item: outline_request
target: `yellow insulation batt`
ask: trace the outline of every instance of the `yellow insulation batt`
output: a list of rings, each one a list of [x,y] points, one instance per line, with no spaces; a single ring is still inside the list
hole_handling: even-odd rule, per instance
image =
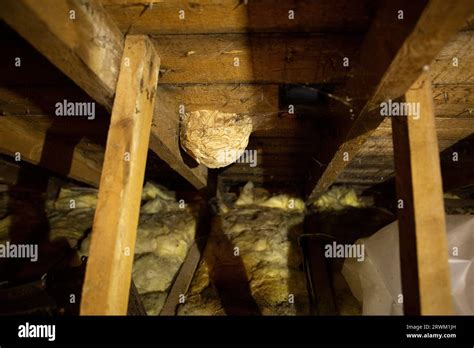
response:
[[[223,212],[213,219],[211,232],[200,264],[184,303],[178,309],[178,315],[215,315],[238,314],[289,315],[309,314],[308,298],[305,275],[301,269],[302,257],[297,243],[298,237],[302,231],[302,224],[304,216],[304,204],[300,199],[282,195],[271,197],[263,191],[257,191],[250,182],[244,188],[239,198],[232,207],[224,207]]]
[[[160,312],[166,298],[170,286],[185,258],[189,247],[194,240],[196,225],[196,217],[193,210],[187,204],[185,208],[176,201],[174,193],[154,184],[148,183],[144,186],[142,197],[142,203],[137,234],[133,272],[133,279],[144,304],[146,310],[149,315],[156,315]],[[97,201],[97,190],[77,187],[61,188],[58,199],[46,201],[46,207],[50,227],[49,236],[50,241],[57,241],[61,239],[67,241],[70,247],[77,249],[80,255],[88,255],[91,229]],[[0,236],[7,237],[10,225],[11,215],[6,215],[0,221]]]

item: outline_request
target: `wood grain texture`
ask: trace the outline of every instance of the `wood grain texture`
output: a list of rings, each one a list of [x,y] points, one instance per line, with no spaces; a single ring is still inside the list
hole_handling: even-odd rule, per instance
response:
[[[296,117],[285,112],[287,109],[279,109],[279,86],[274,84],[223,84],[207,85],[200,84],[196,85],[162,85],[158,87],[157,98],[157,108],[156,115],[168,114],[178,120],[181,105],[184,113],[207,109],[208,110],[218,110],[222,112],[242,114],[249,116],[252,120],[253,127],[252,131],[260,135],[275,136],[286,134],[286,135],[309,134],[311,130],[310,123]]]
[[[353,66],[357,64],[357,58],[356,53],[361,37],[360,35],[335,35],[302,34],[298,35],[280,34],[259,34],[253,35],[235,34],[213,35],[159,35],[153,37],[156,49],[162,60],[162,66],[159,84],[220,83],[339,83],[345,81]],[[348,67],[343,67],[343,57],[349,57],[352,64]],[[235,58],[239,58],[239,66],[234,66]]]
[[[387,119],[380,124],[380,125],[371,135],[357,155],[339,175],[335,183],[363,183],[368,186],[377,184],[386,180],[394,175],[392,133],[391,124],[391,120]],[[451,118],[435,117],[436,132],[438,141],[438,150],[442,152],[457,143],[468,138],[474,134],[474,118]],[[468,167],[466,163],[463,167]]]
[[[176,315],[176,309],[180,302],[180,296],[186,294],[188,290],[198,265],[201,258],[201,253],[197,245],[193,243],[190,248],[186,257],[171,287],[162,309],[159,314],[161,316],[171,316]]]
[[[91,97],[110,110],[111,109],[123,47],[123,35],[111,20],[98,2],[94,0],[79,1],[75,0],[62,1],[46,0],[42,1],[28,0],[7,0],[2,2],[0,17],[78,85],[88,93]],[[75,19],[70,19],[70,11],[75,11]]]
[[[208,173],[207,167],[199,164],[182,150],[179,143],[179,115],[176,111],[162,110],[160,99],[155,105],[155,109],[151,128],[150,149],[154,152],[174,170],[190,183],[198,190],[206,190]]]
[[[421,104],[421,116],[418,121],[411,117],[396,117],[392,118],[396,174],[397,198],[403,200],[403,208],[398,208],[398,216],[402,286],[404,301],[404,314],[409,315],[448,315],[453,313],[448,258],[448,250],[440,164],[435,125],[433,101],[429,75],[423,74],[408,91],[405,96],[406,102],[415,102]]]
[[[438,140],[445,141],[450,140],[454,143],[470,135],[474,132],[474,118],[443,118],[435,118],[435,127]],[[392,135],[392,132],[390,119],[386,119],[372,134],[371,139],[391,139]],[[444,146],[440,146],[439,152],[444,151],[446,142],[443,142]]]
[[[314,167],[307,184],[308,201],[311,201],[328,189],[349,162],[345,160],[347,152],[352,160],[362,148],[370,135],[383,120],[378,108],[381,102],[389,99],[393,100],[403,95],[420,74],[425,65],[429,65],[449,39],[463,26],[474,10],[474,2],[467,0],[460,0],[448,3],[441,0],[427,2],[410,2],[393,4],[388,1],[380,10],[361,48],[360,69],[356,71],[354,76],[343,89],[344,94],[352,100],[352,113],[343,107],[336,127],[337,131],[328,141],[327,145],[317,155],[319,161],[328,165],[323,167]],[[404,22],[400,22],[394,14],[398,12],[393,7],[406,9]],[[378,58],[374,63],[373,56]]]
[[[81,302],[81,315],[125,315],[127,311],[136,236],[150,132],[160,60],[147,36],[128,36],[126,40],[112,113],[94,221],[90,248]]]
[[[56,173],[88,184],[97,187],[99,183],[104,155],[103,147],[81,137],[76,137],[69,134],[60,134],[56,131],[57,127],[49,122],[40,122],[36,117],[24,116],[0,116],[0,152],[12,156],[20,152],[21,159],[30,163],[44,167]],[[67,126],[72,127],[74,121]]]
[[[474,84],[474,31],[461,31],[454,36],[443,48],[439,54],[432,63],[430,67],[430,74],[434,84]],[[452,61],[455,57],[457,61]]]
[[[238,0],[202,0],[198,2],[192,2],[185,0],[164,1],[122,0],[101,0],[107,11],[116,22],[124,33],[151,34],[176,34],[227,33],[266,32],[319,32],[336,31],[355,32],[365,30],[369,24],[369,20],[372,9],[372,2],[368,0],[363,0],[356,2],[340,0],[325,0],[316,2],[309,0],[280,0],[277,7],[273,0],[253,0],[246,2]],[[289,10],[293,10],[295,15],[293,20],[289,19]],[[180,9],[184,11],[184,19],[180,19],[179,14]]]
[[[433,95],[435,107],[435,114],[437,117],[453,117],[457,118],[464,117],[474,117],[474,84],[456,84],[454,85],[448,84],[433,85]]]

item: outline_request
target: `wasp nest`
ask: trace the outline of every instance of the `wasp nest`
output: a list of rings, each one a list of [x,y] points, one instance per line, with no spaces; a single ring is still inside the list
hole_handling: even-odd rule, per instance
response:
[[[225,113],[215,110],[201,110],[187,113],[181,125],[180,135],[181,145],[188,154],[194,158],[197,162],[202,164],[209,168],[217,168],[224,167],[236,161],[243,153],[247,147],[250,134],[252,130],[252,122],[249,117],[230,113]]]

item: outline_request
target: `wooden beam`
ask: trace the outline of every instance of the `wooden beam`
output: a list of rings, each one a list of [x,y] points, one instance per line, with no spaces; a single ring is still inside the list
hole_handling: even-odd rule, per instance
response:
[[[302,34],[297,36],[288,34],[257,34],[253,35],[239,34],[209,34],[207,35],[159,35],[153,37],[157,52],[162,57],[163,63],[160,78],[160,84],[223,83],[332,83],[340,83],[345,82],[357,60],[356,53],[362,38],[360,34],[330,34],[326,35],[314,34]],[[348,67],[343,66],[343,57],[350,57],[352,64]]]
[[[278,96],[279,91],[277,85],[246,85],[235,84],[231,85],[161,85],[158,89],[157,100],[152,127],[152,136],[150,142],[150,148],[155,152],[175,170],[199,190],[205,189],[207,182],[208,171],[205,166],[196,164],[184,154],[179,145],[179,135],[176,131],[179,127],[179,121],[180,105],[184,106],[185,112],[203,109],[216,109],[226,112],[232,112],[246,114],[252,118],[254,134],[270,136],[275,135],[300,135],[309,133],[311,129],[309,122],[300,120],[293,116],[279,113]],[[285,144],[289,143],[286,139]]]
[[[380,125],[371,135],[357,155],[343,171],[338,176],[336,183],[341,184],[355,183],[356,182],[363,183],[369,186],[378,184],[386,180],[394,175],[392,132],[390,120],[386,119]],[[472,136],[474,128],[474,118],[453,118],[436,117],[435,122],[438,141],[439,151],[442,152],[459,142]],[[458,170],[449,170],[449,163],[442,163],[443,181],[445,176],[453,177],[455,174],[458,179],[448,181],[454,183],[466,182],[466,180],[459,180],[466,171],[459,168],[467,166],[460,163],[450,161],[452,166]]]
[[[332,284],[332,278],[329,263],[324,253],[327,240],[315,234],[317,230],[317,218],[312,215],[305,217],[304,223],[305,233],[304,238],[301,238],[300,242],[304,251],[304,269],[306,274],[308,290],[311,303],[311,313],[314,315],[337,315],[338,313],[336,306],[334,292]]]
[[[204,191],[207,185],[208,169],[204,165],[198,164],[188,155],[182,150],[179,144],[179,118],[178,114],[160,112],[155,108],[154,116],[151,128],[150,149],[153,151],[175,171],[178,173],[196,188],[197,190]]]
[[[459,118],[472,116],[474,113],[474,84],[463,84],[455,83],[457,84],[452,84],[444,85],[446,84],[433,85],[433,92],[435,107],[435,113],[437,118],[442,117],[446,118],[451,117]]]
[[[179,304],[180,296],[186,294],[188,290],[201,258],[201,253],[197,245],[194,242],[189,249],[186,258],[181,267],[170,289],[167,297],[162,309],[159,314],[161,316],[172,316],[176,315],[176,309]]]
[[[451,295],[450,277],[448,261],[448,250],[439,155],[435,126],[433,101],[430,80],[428,74],[423,74],[412,86],[405,96],[405,102],[420,104],[420,119],[414,119],[411,115],[407,117],[392,117],[398,205],[398,217],[404,313],[408,315],[448,315],[453,313]]]
[[[433,84],[474,84],[474,77],[472,73],[474,70],[474,31],[470,30],[471,31],[460,31],[445,45],[433,62],[430,71]]]
[[[189,248],[186,258],[181,267],[170,289],[167,297],[162,309],[159,314],[161,316],[165,316],[176,315],[176,310],[179,303],[180,296],[187,293],[192,281],[194,275],[201,259],[201,255],[204,250],[210,229],[211,216],[207,201],[199,202],[200,206],[198,216],[198,220],[196,228],[195,242]],[[210,192],[210,196],[215,196],[217,192],[214,194]]]
[[[88,140],[77,134],[61,135],[56,133],[57,127],[52,123],[40,122],[40,118],[25,116],[0,116],[0,152],[12,156],[20,155],[21,160],[44,167],[54,172],[91,185],[97,187],[99,182],[103,159],[103,147]],[[74,127],[74,120],[70,120],[69,127]],[[83,120],[78,120],[82,124]]]
[[[77,1],[62,1],[46,0],[42,1],[28,0],[7,0],[2,2],[1,17],[10,26],[14,29],[39,51],[94,99],[109,110],[111,110],[123,47],[123,35],[97,1],[93,0]]]
[[[0,114],[15,116],[25,118],[31,125],[27,126],[37,132],[52,133],[65,137],[86,137],[96,143],[105,144],[109,122],[105,110],[96,109],[96,114],[93,120],[76,117],[58,117],[54,116],[56,102],[65,99],[71,101],[80,100],[84,102],[93,102],[90,98],[78,88],[73,86],[60,87],[50,86],[38,86],[26,87],[10,86],[6,88],[0,88]],[[207,170],[204,166],[190,167],[183,162],[176,132],[178,125],[178,105],[172,102],[177,99],[180,93],[165,93],[164,97],[158,98],[154,114],[154,124],[150,143],[150,147],[177,172],[189,181],[199,190],[204,189],[207,184]],[[93,184],[98,186],[103,155],[103,148],[101,148],[100,160],[96,177]],[[170,125],[164,128],[162,120],[175,121]],[[76,179],[84,182],[84,178],[75,176]],[[22,130],[16,130],[9,135],[11,136]],[[172,109],[169,104],[173,104],[177,107]],[[87,183],[92,184],[85,177]]]
[[[156,118],[164,114],[169,114],[177,120],[180,112],[180,106],[184,106],[184,111],[188,112],[206,109],[217,110],[224,112],[248,115],[252,119],[253,133],[272,136],[281,135],[290,136],[300,134],[309,134],[311,129],[309,120],[302,120],[294,115],[290,115],[279,108],[279,86],[274,84],[198,84],[196,85],[162,85],[158,87]]]
[[[371,134],[383,120],[379,111],[379,104],[384,100],[400,98],[420,74],[425,66],[429,65],[448,40],[463,25],[474,9],[474,2],[467,0],[447,2],[440,0],[414,2],[407,0],[395,2],[386,1],[380,9],[367,35],[362,47],[359,68],[344,89],[335,94],[346,96],[353,102],[350,108],[338,105],[336,132],[329,135],[325,146],[314,157],[325,166],[314,166],[307,184],[308,201],[312,201],[319,195],[326,191],[348,164],[357,154]],[[404,20],[398,19],[399,10],[403,10]]]
[[[148,146],[160,60],[147,36],[128,36],[125,41],[125,46],[117,85],[116,96],[113,108],[96,208],[91,243],[81,302],[81,315],[125,315],[127,311],[137,228]]]
[[[370,12],[372,5],[370,0],[361,0],[356,3],[343,0],[321,0],[316,3],[311,0],[280,0],[277,7],[273,0],[264,0],[243,2],[239,0],[203,0],[191,3],[187,0],[161,1],[145,2],[141,0],[102,0],[105,7],[123,32],[142,34],[173,34],[177,33],[188,34],[213,33],[281,32],[336,32],[340,31],[355,32],[365,30],[369,23]],[[289,19],[289,10],[293,10],[295,15],[294,19]],[[184,11],[184,18],[180,20],[179,13],[180,9]]]

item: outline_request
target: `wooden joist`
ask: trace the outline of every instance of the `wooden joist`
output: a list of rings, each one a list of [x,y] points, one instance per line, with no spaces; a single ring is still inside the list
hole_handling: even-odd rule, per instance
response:
[[[125,41],[125,46],[119,76],[108,136],[103,169],[100,183],[97,206],[93,226],[92,236],[86,273],[81,302],[81,315],[126,315],[127,309],[141,197],[152,117],[154,106],[160,60],[148,38],[144,36],[128,36]]]
[[[452,315],[452,306],[445,218],[439,156],[435,126],[433,102],[429,75],[423,74],[413,85],[405,96],[405,101],[421,104],[421,115],[418,120],[411,117],[392,117],[395,157],[398,216],[402,284],[404,311],[405,315]]]
[[[97,187],[100,179],[103,159],[103,147],[85,139],[79,134],[61,134],[63,127],[59,127],[55,124],[42,118],[27,116],[0,116],[0,152],[27,162],[44,167],[54,172],[91,185]],[[74,129],[74,120],[70,120],[67,129]],[[83,126],[84,120],[77,120]]]
[[[399,2],[385,2],[378,12],[362,46],[360,64],[353,77],[339,93],[350,98],[352,102],[352,112],[343,106],[339,116],[340,121],[336,125],[337,132],[328,136],[327,145],[314,156],[323,166],[316,165],[311,172],[307,187],[308,201],[311,201],[328,189],[347,165],[357,154],[371,134],[384,119],[380,114],[379,105],[384,100],[400,98],[421,73],[424,67],[429,65],[451,36],[461,28],[474,10],[474,2],[467,0],[448,2],[440,0],[413,2],[408,0]],[[399,10],[403,10],[404,20],[398,19]]]
[[[155,114],[151,130],[150,145],[150,149],[154,152],[174,170],[190,183],[198,190],[205,191],[207,185],[208,171],[206,167],[197,163],[182,150],[179,144],[178,121],[173,115],[167,114]]]
[[[97,1],[93,0],[79,1],[62,1],[46,0],[42,1],[28,0],[7,0],[2,2],[0,17],[36,48],[40,52],[93,98],[109,110],[111,110],[123,47],[123,35]]]
[[[288,108],[279,110],[279,86],[274,84],[219,84],[211,85],[200,84],[196,85],[162,85],[158,87],[155,120],[157,124],[161,116],[167,114],[178,122],[179,114],[189,112],[206,109],[248,115],[252,120],[254,134],[273,136],[284,135],[288,136],[309,135],[311,129],[309,121],[300,119],[287,113]]]
[[[356,52],[362,37],[358,34],[330,34],[326,35],[314,34],[301,34],[297,36],[288,34],[257,34],[253,35],[239,34],[211,34],[209,35],[160,35],[152,37],[156,48],[163,61],[160,78],[160,84],[221,83],[340,83],[344,82],[357,62]],[[349,68],[343,65],[343,57],[348,57],[350,62]]]
[[[106,9],[124,33],[151,34],[168,34],[231,33],[264,32],[307,32],[344,31],[353,32],[365,30],[369,23],[371,4],[370,0],[360,0],[356,2],[341,0],[324,0],[316,2],[309,0],[279,0],[276,7],[274,0],[243,1],[239,0],[207,0],[196,2],[185,0],[161,1],[125,0],[102,0]],[[290,10],[294,11],[294,19],[289,18]]]
[[[97,105],[94,109],[95,113],[93,120],[89,120],[85,117],[56,117],[56,103],[61,103],[65,100],[74,102],[78,101],[90,103],[95,101],[74,84],[62,85],[51,85],[47,84],[45,85],[0,86],[0,115],[37,116],[47,116],[42,119],[68,120],[74,122],[79,119],[87,121],[91,124],[101,122],[105,122],[108,117],[106,110]],[[92,128],[88,131],[93,131]],[[88,136],[88,133],[83,134]]]

